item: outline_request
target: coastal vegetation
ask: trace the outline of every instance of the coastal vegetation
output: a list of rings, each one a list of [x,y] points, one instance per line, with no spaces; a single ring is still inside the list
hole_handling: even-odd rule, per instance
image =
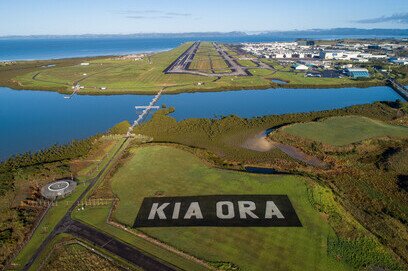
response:
[[[94,175],[96,169],[102,166],[115,148],[117,138],[110,136],[95,136],[87,139],[72,142],[66,145],[56,146],[34,153],[28,153],[12,157],[0,164],[0,177],[1,185],[0,204],[1,208],[0,213],[0,268],[4,268],[4,266],[20,249],[24,248],[14,264],[24,264],[42,241],[53,228],[69,207],[68,203],[73,202],[71,198],[77,196],[86,186],[81,184],[75,193],[56,206],[52,206],[38,227],[36,231],[32,232],[34,226],[50,203],[43,200],[40,194],[40,187],[46,183],[60,178],[75,177],[79,183]]]

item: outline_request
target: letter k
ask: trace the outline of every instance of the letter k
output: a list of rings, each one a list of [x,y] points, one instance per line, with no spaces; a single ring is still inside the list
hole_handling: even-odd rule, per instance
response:
[[[148,221],[149,220],[155,219],[156,214],[158,215],[159,219],[166,219],[166,214],[165,216],[164,209],[171,203],[163,203],[159,208],[159,203],[153,203],[150,213],[148,217]]]

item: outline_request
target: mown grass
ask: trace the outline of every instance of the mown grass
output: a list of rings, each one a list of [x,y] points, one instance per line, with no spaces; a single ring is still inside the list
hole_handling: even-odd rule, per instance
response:
[[[387,124],[380,121],[360,116],[343,116],[341,117],[332,117],[317,122],[299,123],[284,127],[283,130],[288,133],[297,136],[304,137],[308,139],[336,146],[341,146],[361,141],[366,139],[385,136],[396,137],[408,137],[408,127]]]
[[[257,66],[253,61],[249,60],[237,60],[237,62],[241,65],[245,67],[255,67]]]
[[[199,159],[190,153],[182,150],[164,146],[151,146],[131,150],[132,157],[121,167],[117,171],[111,180],[113,192],[119,197],[120,202],[114,213],[115,219],[124,224],[132,226],[138,209],[144,197],[158,195],[170,196],[185,195],[230,194],[287,194],[291,200],[293,205],[303,224],[302,228],[215,228],[209,227],[187,228],[146,228],[142,230],[146,233],[193,255],[211,262],[230,262],[238,266],[243,270],[264,270],[274,265],[274,270],[348,270],[347,266],[327,256],[327,237],[334,233],[328,224],[313,207],[308,198],[308,179],[290,175],[279,175],[273,176],[249,174],[210,168]]]
[[[190,65],[189,69],[198,70],[209,73],[213,71],[216,72],[220,70],[224,70],[226,72],[230,71],[227,65],[224,60],[219,54],[211,42],[201,42],[199,47]]]
[[[208,82],[214,79],[200,76],[184,74],[179,75],[175,74],[164,74],[163,70],[192,44],[187,43],[170,51],[155,54],[148,58],[136,61],[113,58],[109,58],[93,61],[89,61],[90,66],[82,66],[78,63],[72,66],[64,67],[57,66],[28,73],[23,75],[17,76],[16,80],[26,88],[35,88],[39,86],[44,86],[54,90],[56,87],[65,88],[68,93],[73,83],[78,82],[85,87],[79,92],[100,94],[107,93],[119,93],[130,92],[141,93],[156,92],[160,89],[167,86],[188,85],[194,86],[199,82]],[[107,88],[106,92],[99,90],[102,86]]]

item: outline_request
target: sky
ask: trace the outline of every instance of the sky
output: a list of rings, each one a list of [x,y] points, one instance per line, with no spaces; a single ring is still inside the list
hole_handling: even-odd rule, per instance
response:
[[[0,0],[0,36],[15,35],[61,35],[84,34],[116,34],[149,33],[207,32],[214,31],[219,32],[240,31],[249,32],[322,28],[352,27],[359,28],[408,28],[408,0],[343,0],[339,1],[327,0],[287,0],[283,1],[273,0],[203,0],[199,1],[169,0],[165,1],[151,0]]]

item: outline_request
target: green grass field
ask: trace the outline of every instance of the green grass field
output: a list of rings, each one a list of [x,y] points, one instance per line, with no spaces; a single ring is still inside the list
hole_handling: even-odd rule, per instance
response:
[[[219,54],[211,42],[202,42],[199,47],[193,59],[189,68],[191,69],[209,73],[222,71],[225,72],[231,72],[227,65],[223,59]]]
[[[304,227],[298,228],[217,228],[206,227],[174,228],[143,228],[144,232],[181,250],[189,253],[199,258],[212,262],[230,262],[237,265],[243,270],[266,270],[273,266],[273,270],[349,270],[345,265],[327,256],[327,237],[335,234],[326,221],[312,205],[308,196],[308,179],[290,175],[257,175],[211,168],[202,161],[190,153],[176,148],[165,146],[152,146],[131,149],[132,156],[117,171],[111,180],[112,190],[119,197],[120,202],[114,213],[115,220],[131,227],[137,214],[138,209],[144,197],[160,194],[166,196],[190,195],[225,194],[288,194]]]
[[[257,67],[257,66],[253,61],[249,60],[238,60],[237,62],[241,65],[247,67]]]
[[[289,66],[283,67],[273,61],[261,60],[277,68],[277,72],[263,69],[253,69],[252,76],[242,76],[236,77],[226,76],[218,80],[206,76],[187,74],[164,74],[163,70],[167,67],[190,46],[190,42],[165,52],[156,53],[139,60],[127,59],[115,57],[80,59],[55,60],[56,66],[46,68],[25,62],[18,63],[10,67],[5,72],[0,66],[0,83],[21,89],[39,89],[56,90],[70,94],[72,85],[78,83],[85,88],[78,93],[91,94],[121,94],[126,93],[147,94],[154,93],[165,87],[167,93],[174,93],[198,91],[217,91],[229,89],[269,88],[277,85],[270,82],[271,77],[289,82],[286,87],[335,87],[381,85],[382,81],[374,78],[368,81],[357,81],[346,78],[306,78],[303,73],[293,73]],[[210,42],[202,42],[190,66],[190,69],[197,70],[208,73],[223,73],[231,71]],[[242,64],[251,67],[257,66],[250,60],[239,60]],[[237,52],[227,49],[228,53],[234,58],[238,58]],[[90,66],[81,66],[80,62],[89,62]],[[46,64],[54,64],[49,60]],[[25,70],[26,65],[31,67]],[[107,88],[101,91],[102,87]]]
[[[183,52],[192,44],[187,43],[172,50],[155,54],[150,57],[135,61],[135,60],[112,58],[100,59],[89,62],[90,66],[82,66],[78,64],[66,67],[61,67],[57,66],[28,73],[21,76],[17,76],[16,80],[26,88],[33,88],[43,86],[53,89],[57,88],[64,89],[69,92],[74,82],[78,82],[85,87],[81,92],[88,93],[102,94],[107,93],[123,93],[127,92],[142,93],[156,92],[164,87],[175,86],[188,86],[191,88],[195,88],[198,82],[210,82],[214,79],[201,76],[184,74],[179,75],[175,74],[166,75],[162,71]],[[101,91],[100,87],[107,87],[106,91]]]
[[[293,135],[336,146],[341,146],[361,141],[367,139],[386,136],[395,137],[408,137],[408,127],[391,125],[372,119],[360,116],[343,116],[339,117],[331,117],[318,122],[298,123],[283,128],[283,131]]]

